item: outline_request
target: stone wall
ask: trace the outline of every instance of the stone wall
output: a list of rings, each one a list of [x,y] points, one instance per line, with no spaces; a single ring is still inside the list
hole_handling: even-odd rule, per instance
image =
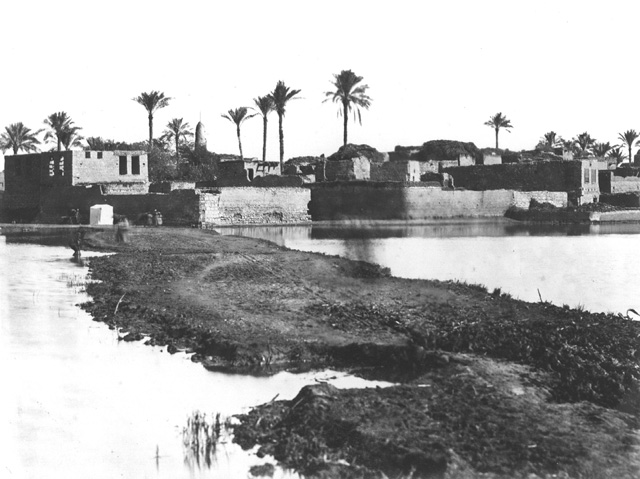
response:
[[[612,194],[630,192],[636,192],[640,191],[640,177],[633,176],[629,176],[623,177],[614,175],[611,177],[610,188],[607,192]]]
[[[192,189],[196,188],[196,182],[172,181],[166,181],[162,182],[154,182],[149,185],[149,193],[169,193],[174,190]]]
[[[597,201],[600,191],[598,173],[598,160],[588,160],[568,161],[543,161],[528,163],[493,165],[478,165],[470,167],[458,167],[446,168],[442,170],[452,175],[456,186],[478,191],[504,189],[527,191],[564,191],[570,193],[569,198],[570,202],[578,205]]]
[[[640,207],[640,192],[625,192],[627,193],[607,194],[603,194],[599,197],[601,202],[615,206],[624,207],[629,207],[636,208]]]
[[[149,192],[149,183],[108,183],[100,185],[104,194],[109,195],[136,195],[145,194]]]
[[[508,208],[517,204],[527,208],[532,197],[536,197],[538,201],[545,200],[560,205],[566,205],[567,193],[549,194],[545,192],[518,192],[507,190],[473,191],[465,190],[453,190],[430,187],[407,185],[395,183],[340,182],[338,183],[319,183],[311,187],[310,213],[313,221],[336,220],[417,220],[433,218],[503,216]]]
[[[219,187],[220,195],[218,207],[219,211],[220,224],[257,224],[280,223],[297,223],[310,221],[308,206],[311,197],[309,188],[265,187]]]
[[[540,203],[548,203],[560,208],[566,208],[568,205],[568,194],[565,192],[537,191],[521,192],[523,191],[513,191],[514,198],[513,202],[513,206],[524,209],[528,209],[531,201],[533,199]]]

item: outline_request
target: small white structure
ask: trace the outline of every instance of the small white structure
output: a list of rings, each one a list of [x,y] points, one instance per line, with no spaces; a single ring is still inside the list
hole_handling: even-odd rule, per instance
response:
[[[95,205],[90,208],[90,225],[113,225],[113,208],[111,205],[103,204],[101,205]]]

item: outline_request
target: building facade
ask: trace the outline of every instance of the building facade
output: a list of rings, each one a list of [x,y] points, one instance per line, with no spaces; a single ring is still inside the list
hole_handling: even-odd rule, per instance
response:
[[[148,158],[145,151],[54,151],[42,153],[5,156],[5,191],[4,206],[6,210],[26,211],[39,209],[40,203],[45,196],[50,197],[52,193],[73,187],[98,185],[105,194],[140,194],[148,192]]]

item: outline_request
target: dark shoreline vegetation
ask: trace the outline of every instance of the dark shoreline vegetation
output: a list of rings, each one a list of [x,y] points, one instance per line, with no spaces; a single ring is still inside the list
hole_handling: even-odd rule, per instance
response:
[[[133,228],[129,244],[115,244],[112,230],[87,233],[88,247],[119,253],[90,260],[93,282],[86,287],[93,300],[84,306],[96,319],[118,329],[127,341],[147,337],[150,344],[167,345],[168,352],[187,350],[208,369],[242,373],[269,374],[281,369],[338,368],[399,383],[396,387],[340,391],[328,385],[307,386],[293,401],[273,401],[239,417],[234,439],[244,447],[261,446],[259,455],[270,454],[283,464],[310,475],[330,477],[637,477],[640,472],[637,430],[640,426],[640,324],[620,315],[596,314],[544,302],[526,303],[483,287],[450,282],[393,279],[384,268],[329,256],[287,250],[262,240],[220,236],[199,230]]]

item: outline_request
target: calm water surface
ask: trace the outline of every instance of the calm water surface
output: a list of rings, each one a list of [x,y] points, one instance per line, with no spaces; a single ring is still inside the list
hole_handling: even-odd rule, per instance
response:
[[[0,420],[0,478],[226,478],[247,477],[249,465],[265,463],[254,455],[245,453],[225,437],[209,467],[184,449],[182,431],[194,411],[229,416],[270,400],[279,393],[279,399],[292,399],[300,388],[316,379],[336,376],[337,386],[360,387],[374,384],[328,371],[301,375],[284,373],[268,378],[213,373],[192,362],[183,354],[169,355],[163,349],[140,344],[119,342],[115,332],[96,322],[76,305],[88,299],[75,284],[82,282],[88,270],[70,261],[70,248],[7,243],[5,237],[0,235]],[[279,469],[275,477],[298,477]]]
[[[221,234],[235,234],[263,238],[294,249],[332,254],[379,264],[388,267],[395,276],[409,278],[455,280],[484,285],[492,292],[496,287],[526,301],[546,300],[559,305],[582,306],[591,311],[625,313],[631,307],[640,313],[640,298],[636,284],[640,278],[640,256],[636,252],[640,242],[640,224],[549,226],[534,226],[499,220],[500,221],[443,222],[421,225],[375,225],[367,224],[237,228],[219,228]]]

